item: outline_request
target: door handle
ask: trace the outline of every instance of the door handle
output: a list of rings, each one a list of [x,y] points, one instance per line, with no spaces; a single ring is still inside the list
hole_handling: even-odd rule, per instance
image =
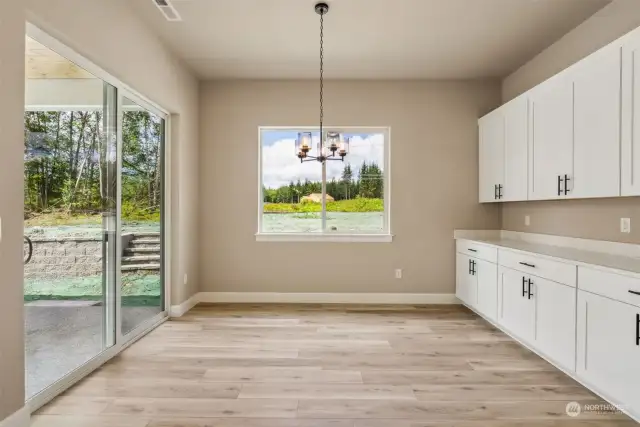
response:
[[[640,346],[640,314],[636,314],[636,346]]]
[[[532,299],[530,298],[534,295],[531,292],[531,287],[532,283],[531,279],[528,279],[528,299]]]
[[[526,280],[524,276],[522,278],[522,296],[525,297],[527,293],[527,292],[525,288]]]
[[[568,182],[571,180],[568,175],[565,174],[564,177],[564,195],[567,195],[569,191],[568,186]]]
[[[558,176],[557,190],[557,194],[558,196],[562,195],[563,192],[562,185],[563,180],[561,176],[559,174]]]

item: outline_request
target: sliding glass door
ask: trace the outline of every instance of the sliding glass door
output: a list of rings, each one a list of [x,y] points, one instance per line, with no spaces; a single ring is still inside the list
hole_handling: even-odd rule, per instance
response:
[[[25,274],[24,291],[26,338],[27,397],[32,397],[115,344],[115,292],[117,193],[117,138],[116,88],[61,57],[32,39],[27,38],[27,72],[26,79],[24,195],[25,239]]]
[[[166,317],[164,219],[166,114],[90,63],[91,72],[52,50],[42,41],[27,36],[26,46],[24,167],[25,267],[24,294],[26,336],[25,340],[27,399],[42,403],[120,351],[128,341],[144,333]]]

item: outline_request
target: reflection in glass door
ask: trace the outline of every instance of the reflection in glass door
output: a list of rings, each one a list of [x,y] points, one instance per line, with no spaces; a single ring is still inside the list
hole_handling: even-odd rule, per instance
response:
[[[122,100],[122,150],[121,183],[122,202],[121,215],[123,249],[121,267],[121,312],[122,334],[126,335],[139,326],[164,312],[164,280],[163,209],[165,120],[163,116],[143,107],[125,96]]]
[[[33,397],[115,344],[115,303],[117,228],[117,187],[116,88],[91,74],[32,39],[26,38],[26,100],[24,120],[25,127],[24,206],[26,250],[31,253],[24,269],[25,335],[27,399]]]

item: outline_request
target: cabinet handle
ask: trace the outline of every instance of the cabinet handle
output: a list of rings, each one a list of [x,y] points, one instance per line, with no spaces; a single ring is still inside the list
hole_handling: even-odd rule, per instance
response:
[[[563,191],[561,187],[562,187],[562,184],[563,180],[559,174],[558,176],[557,193],[558,196],[562,195]]]
[[[472,274],[473,269],[472,268],[472,260],[469,260],[469,274]]]
[[[475,277],[476,272],[475,268],[476,264],[477,263],[473,260],[471,261],[472,263],[472,275],[474,275]]]
[[[533,268],[537,267],[535,265],[524,262],[519,262],[519,264],[532,268]]]
[[[502,199],[503,196],[502,191],[503,186],[500,183],[498,186],[498,199]]]
[[[636,346],[640,346],[640,314],[636,314]]]
[[[564,177],[564,195],[567,195],[569,191],[568,184],[569,181],[571,180],[568,175],[565,174]]]
[[[498,198],[498,186],[496,185],[494,185],[494,200],[497,200]]]
[[[526,280],[524,276],[522,278],[522,296],[525,297],[527,293],[525,288]]]
[[[531,286],[533,282],[532,283],[531,279],[528,279],[528,299],[532,299],[530,298],[534,295],[531,292]]]
[[[640,292],[631,290],[628,291],[628,292],[635,295],[639,295],[640,297]]]
[[[468,247],[468,251],[475,252],[477,252],[477,250],[469,248]]]

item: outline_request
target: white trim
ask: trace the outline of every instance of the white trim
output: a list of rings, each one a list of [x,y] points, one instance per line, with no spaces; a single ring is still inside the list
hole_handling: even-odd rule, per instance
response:
[[[256,242],[325,242],[336,243],[340,242],[359,243],[390,243],[393,239],[393,235],[389,234],[333,234],[329,232],[325,233],[255,233]]]
[[[383,158],[383,202],[384,206],[383,225],[383,231],[382,235],[391,236],[391,164],[391,126],[323,126],[323,130],[344,133],[382,133],[384,137]],[[360,239],[351,240],[345,239],[334,240],[330,239],[318,239],[313,236],[311,240],[297,239],[263,238],[262,236],[271,236],[272,233],[262,233],[262,226],[264,197],[262,190],[264,186],[262,170],[262,131],[319,131],[319,126],[258,126],[258,215],[256,241],[324,241],[347,242],[365,241]],[[325,187],[326,175],[326,163],[323,167],[323,195],[326,191]],[[322,216],[322,229],[326,231],[326,215]],[[291,235],[295,234],[302,235],[306,233],[273,233],[274,234]],[[388,240],[382,240],[370,239],[366,241],[391,241],[390,237]],[[323,199],[323,213],[325,208]],[[348,235],[357,235],[357,232]],[[295,150],[292,149],[292,157]]]
[[[181,317],[190,310],[196,305],[200,302],[201,293],[196,293],[185,301],[178,305],[171,306],[170,311],[170,317],[173,318]]]
[[[22,407],[22,408],[10,415],[6,418],[4,420],[0,420],[0,427],[29,427],[30,423],[30,413],[26,405]]]
[[[392,293],[287,293],[265,292],[201,292],[198,297],[200,302],[211,303],[308,303],[373,304],[461,304],[454,294],[426,294]]]

